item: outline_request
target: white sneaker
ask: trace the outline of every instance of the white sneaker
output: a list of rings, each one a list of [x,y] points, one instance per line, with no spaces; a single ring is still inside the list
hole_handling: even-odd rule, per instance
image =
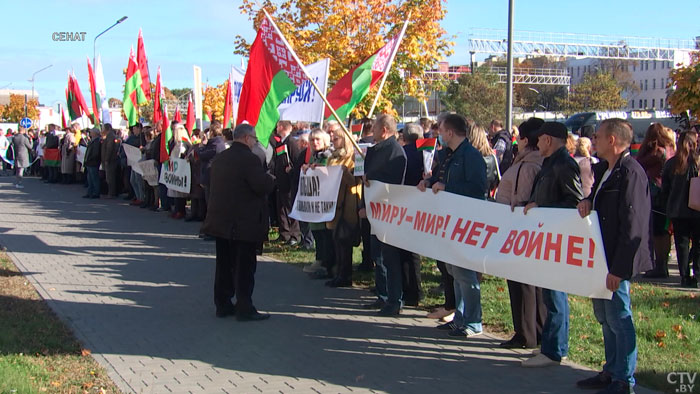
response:
[[[314,263],[303,268],[303,272],[310,273],[316,272],[317,271],[323,268],[321,261],[315,261]]]
[[[529,359],[522,361],[521,366],[527,368],[535,368],[551,366],[560,365],[561,362],[553,360],[546,356],[540,353],[533,357]]]
[[[20,184],[16,184],[15,187],[18,189],[23,189],[24,187],[24,186]]]

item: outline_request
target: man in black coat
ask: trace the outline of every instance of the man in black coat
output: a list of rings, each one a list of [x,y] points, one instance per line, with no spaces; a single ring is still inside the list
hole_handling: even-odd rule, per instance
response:
[[[250,124],[240,124],[233,132],[234,139],[230,148],[216,155],[211,167],[210,180],[210,195],[207,215],[202,227],[202,233],[215,237],[216,241],[216,268],[214,288],[214,299],[217,317],[233,315],[240,321],[263,320],[269,318],[269,314],[262,314],[257,311],[252,302],[256,264],[256,249],[267,236],[269,226],[266,197],[274,188],[274,177],[264,171],[259,158],[250,150],[257,142],[255,130]],[[236,298],[236,306],[231,302],[234,294]]]
[[[540,172],[536,175],[529,203],[524,208],[525,215],[531,209],[538,207],[563,208],[576,208],[577,204],[583,199],[579,165],[566,151],[566,142],[568,135],[567,126],[557,122],[544,122],[538,133],[538,148],[544,159]],[[569,315],[569,307],[566,293],[549,289],[543,289],[543,299],[548,311],[542,333],[541,353],[522,362],[522,367],[542,367],[560,364],[562,359],[568,355]]]
[[[276,132],[270,139],[270,144],[273,149],[273,154],[270,163],[270,169],[272,173],[276,178],[276,205],[279,223],[279,240],[287,243],[293,246],[298,244],[301,239],[301,234],[298,221],[288,216],[291,212],[293,203],[292,196],[292,169],[295,163],[293,162],[298,156],[298,147],[291,136],[292,126],[291,122],[287,121],[279,121],[277,125]]]
[[[368,149],[365,160],[365,186],[370,187],[372,180],[392,184],[404,184],[407,165],[406,154],[397,140],[396,121],[389,115],[383,114],[378,116],[373,125],[373,133],[376,144]],[[369,309],[380,309],[379,314],[383,316],[391,316],[400,314],[402,299],[402,271],[400,253],[400,249],[378,240],[376,236],[372,236],[372,253],[376,264],[375,277],[376,288],[378,299],[373,303],[365,306]],[[366,217],[366,211],[363,207],[360,211],[360,217]]]
[[[616,118],[603,121],[594,137],[597,153],[608,165],[596,167],[595,181],[591,194],[577,205],[581,217],[587,217],[593,208],[597,211],[609,273],[606,278],[606,286],[613,294],[612,300],[592,299],[594,314],[602,327],[605,349],[606,361],[602,371],[595,376],[576,382],[580,388],[604,389],[598,393],[630,393],[635,382],[634,375],[637,353],[635,328],[633,322],[630,299],[630,278],[652,267],[651,220],[651,199],[646,172],[630,154],[628,150],[633,138],[633,129],[628,122]]]
[[[97,127],[90,130],[90,141],[87,147],[84,159],[84,164],[87,174],[87,193],[82,198],[99,198],[100,194],[100,186],[99,167],[101,163],[101,146],[100,131]]]

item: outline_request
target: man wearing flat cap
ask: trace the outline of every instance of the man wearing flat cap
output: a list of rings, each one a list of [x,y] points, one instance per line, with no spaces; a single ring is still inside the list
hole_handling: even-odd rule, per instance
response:
[[[533,188],[529,202],[524,209],[525,215],[531,209],[538,207],[561,208],[576,208],[578,203],[583,199],[580,172],[577,162],[570,156],[566,148],[568,133],[566,126],[558,122],[545,122],[539,130],[538,149],[544,160],[541,169],[535,179]],[[541,338],[541,352],[534,357],[523,361],[522,367],[542,367],[560,364],[562,359],[566,357],[568,353],[569,309],[566,293],[543,288],[544,302],[547,308],[547,314]]]

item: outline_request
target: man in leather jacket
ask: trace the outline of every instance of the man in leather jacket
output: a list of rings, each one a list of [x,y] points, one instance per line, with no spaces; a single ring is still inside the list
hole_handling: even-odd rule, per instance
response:
[[[538,207],[563,208],[576,208],[579,201],[583,199],[580,172],[577,162],[569,155],[565,145],[568,134],[567,128],[562,123],[554,122],[545,122],[539,130],[538,148],[544,159],[541,170],[536,176],[529,203],[524,208],[525,215],[531,209]],[[543,288],[544,302],[547,308],[547,315],[543,329],[542,336],[541,353],[530,359],[523,361],[522,367],[541,367],[560,364],[562,359],[568,355],[569,309],[566,293]]]

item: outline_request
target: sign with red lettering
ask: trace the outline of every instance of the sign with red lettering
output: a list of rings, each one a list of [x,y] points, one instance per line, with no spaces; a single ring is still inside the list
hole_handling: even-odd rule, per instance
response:
[[[416,187],[386,184],[374,180],[365,188],[366,209],[372,232],[381,241],[429,257],[468,269],[540,287],[588,297],[610,299],[613,294],[604,286],[608,271],[596,212],[582,219],[575,209],[535,208],[524,215],[522,207],[517,207],[514,212],[506,205],[466,197],[442,191],[436,194],[429,190],[421,193]]]

